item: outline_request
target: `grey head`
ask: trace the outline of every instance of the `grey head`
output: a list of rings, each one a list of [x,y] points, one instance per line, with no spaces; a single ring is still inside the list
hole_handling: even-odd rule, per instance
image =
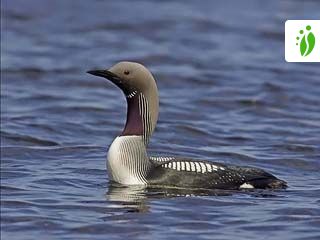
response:
[[[120,88],[126,97],[127,103],[127,119],[125,127],[121,135],[142,135],[145,143],[148,145],[149,139],[155,128],[157,122],[158,116],[159,101],[158,98],[158,89],[155,80],[149,70],[141,64],[134,62],[119,62],[110,68],[102,70],[94,70],[88,71],[88,73],[97,76],[106,78]]]

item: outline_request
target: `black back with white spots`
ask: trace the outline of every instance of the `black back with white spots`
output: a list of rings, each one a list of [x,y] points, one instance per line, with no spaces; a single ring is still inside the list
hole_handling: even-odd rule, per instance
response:
[[[278,179],[274,176],[260,169],[248,167],[241,167],[226,165],[214,162],[206,161],[199,161],[191,159],[168,157],[150,157],[150,160],[155,166],[151,172],[147,175],[147,181],[149,185],[158,185],[170,187],[187,188],[221,189],[261,188],[282,188],[286,186],[284,182]]]

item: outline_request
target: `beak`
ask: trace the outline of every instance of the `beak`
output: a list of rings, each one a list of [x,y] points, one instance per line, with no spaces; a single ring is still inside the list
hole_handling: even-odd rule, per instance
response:
[[[86,72],[95,76],[103,77],[115,83],[118,82],[118,83],[121,82],[121,79],[115,74],[110,71],[106,70],[91,70]]]

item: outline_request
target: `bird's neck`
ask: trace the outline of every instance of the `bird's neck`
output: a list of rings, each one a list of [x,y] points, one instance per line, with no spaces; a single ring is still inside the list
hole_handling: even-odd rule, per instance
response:
[[[156,108],[156,118],[153,116],[154,112],[150,111],[152,106],[151,107],[150,100],[142,93],[137,93],[134,95],[126,95],[127,103],[127,118],[126,122],[125,127],[121,135],[122,136],[132,136],[130,135],[142,136],[145,145],[147,145],[155,127],[157,117],[158,113]]]
[[[127,118],[125,126],[121,136],[126,136],[135,135],[142,136],[143,134],[143,125],[139,110],[139,98],[135,96],[131,98],[127,97]]]

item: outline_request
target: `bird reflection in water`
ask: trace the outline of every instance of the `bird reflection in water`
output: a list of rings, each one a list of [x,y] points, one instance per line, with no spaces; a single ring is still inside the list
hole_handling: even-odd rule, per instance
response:
[[[238,191],[223,190],[191,189],[185,189],[157,187],[147,187],[138,185],[134,186],[126,186],[111,182],[110,181],[106,196],[107,200],[113,203],[115,208],[125,208],[129,212],[139,212],[144,213],[149,212],[150,205],[149,202],[150,201],[158,199],[164,199],[180,197],[220,196],[228,196],[233,194]]]

